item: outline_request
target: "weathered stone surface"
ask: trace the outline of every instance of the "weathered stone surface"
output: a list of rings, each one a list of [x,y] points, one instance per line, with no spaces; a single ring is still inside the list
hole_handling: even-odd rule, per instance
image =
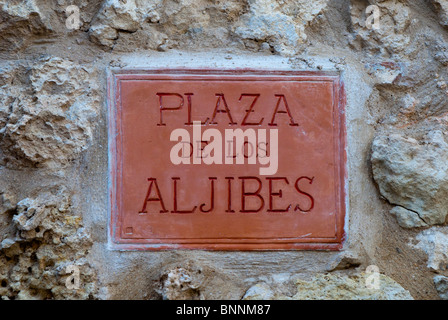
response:
[[[40,59],[33,62],[30,68],[20,63],[9,65],[1,69],[0,78],[1,89],[0,94],[0,147],[5,157],[6,165],[14,167],[19,165],[43,167],[60,167],[66,165],[88,146],[92,136],[93,121],[97,115],[99,108],[99,99],[93,71],[87,68],[59,58],[52,57]]]
[[[168,300],[193,300],[199,298],[199,292],[198,290],[200,283],[195,283],[190,275],[188,271],[183,268],[175,268],[177,269],[170,270],[163,281],[162,288],[162,295],[163,299]]]
[[[17,202],[15,196],[7,192],[0,192],[0,248],[10,247],[14,242],[7,237],[13,237],[15,232],[15,228],[11,222],[12,217],[15,212]]]
[[[35,0],[16,1],[0,0],[0,51],[5,50],[13,50],[18,49],[24,45],[31,37],[51,33],[52,28],[48,19],[43,16]]]
[[[91,240],[82,225],[80,216],[76,216],[72,213],[70,192],[65,188],[49,188],[48,191],[39,193],[36,197],[28,198],[19,201],[16,206],[16,212],[9,223],[14,225],[16,232],[14,237],[3,239],[1,243],[0,254],[0,281],[2,285],[0,289],[0,296],[9,298],[22,299],[83,299],[94,298],[97,291],[95,273],[86,258],[92,244]],[[75,265],[80,270],[80,286],[78,290],[72,290],[66,286],[67,278],[72,274],[66,272],[68,266]]]
[[[448,270],[448,230],[442,227],[438,228],[435,227],[425,230],[416,236],[417,244],[410,244],[411,246],[419,249],[423,251],[427,254],[428,258],[427,263],[427,267],[435,271],[444,270]]]
[[[448,212],[448,146],[444,133],[440,131],[430,131],[420,142],[412,138],[407,138],[399,134],[380,135],[375,138],[372,145],[372,154],[371,159],[374,178],[379,187],[380,193],[392,204],[403,208],[395,208],[392,212],[397,218],[400,225],[405,228],[425,226],[444,223]]]
[[[382,274],[378,274],[379,289],[367,286],[370,274],[362,273],[351,276],[336,274],[330,274],[318,274],[313,276],[306,280],[301,279],[296,281],[297,293],[290,297],[274,292],[265,284],[258,284],[250,288],[246,293],[243,299],[251,300],[270,299],[275,299],[284,300],[288,299],[299,300],[414,300],[409,292],[402,287],[392,279]]]
[[[114,47],[121,33],[134,33],[144,28],[140,35],[134,35],[138,38],[142,33],[144,39],[143,44],[154,39],[154,33],[156,36],[158,32],[154,30],[150,31],[145,24],[149,22],[157,23],[160,19],[156,9],[161,6],[162,1],[147,1],[131,0],[127,1],[109,0],[104,2],[99,12],[93,21],[93,23],[89,30],[90,39],[96,43],[110,48]]]
[[[16,213],[13,218],[13,222],[18,230],[18,237],[22,239],[27,239],[41,238],[47,230],[52,229],[53,225],[51,220],[46,217],[57,215],[60,212],[66,212],[69,208],[69,201],[68,194],[62,190],[57,194],[53,194],[49,192],[41,193],[35,198],[27,198],[17,202]]]
[[[401,64],[393,62],[383,62],[379,63],[371,63],[366,65],[369,74],[374,78],[376,83],[380,85],[391,85],[397,82],[403,75],[405,69],[402,63]]]
[[[356,254],[352,252],[343,252],[335,257],[329,264],[327,268],[327,271],[332,271],[341,270],[359,267],[362,263],[360,257]]]
[[[132,0],[126,1],[112,0],[104,1],[104,2],[89,31],[90,38],[95,42],[104,46],[113,47],[119,36],[119,32],[124,32],[135,33],[141,26],[145,19],[144,12],[154,9],[148,2],[144,2]]]
[[[448,1],[446,0],[432,0],[432,2],[436,8],[437,12],[438,11],[440,18],[440,24],[445,25],[443,26],[448,26]]]
[[[308,2],[310,1],[299,1],[299,3],[290,1],[286,1],[282,3],[270,0],[253,0],[249,2],[249,11],[241,16],[240,22],[236,24],[235,33],[245,41],[255,41],[269,44],[275,51],[289,57],[298,51],[298,46],[306,40],[305,26],[327,6],[328,0]]]
[[[428,225],[420,218],[419,214],[414,211],[408,210],[405,208],[398,206],[394,206],[390,211],[391,214],[395,216],[399,225],[404,228],[407,228],[424,227]]]
[[[280,295],[279,295],[273,292],[271,288],[265,283],[258,283],[248,289],[243,297],[243,300],[277,300],[275,299],[281,300],[282,298],[286,299],[288,297]]]
[[[359,1],[355,1],[351,3],[351,15],[352,21],[355,31],[352,44],[356,46],[368,48],[368,50],[377,51],[386,56],[391,53],[396,54],[410,53],[415,50],[415,46],[410,46],[412,38],[409,28],[414,22],[412,19],[413,12],[406,3],[394,1],[376,1],[375,5],[379,8],[379,29],[369,28],[366,23],[368,17],[366,13],[366,6],[364,2]]]
[[[206,300],[227,299],[231,300],[240,299],[244,292],[244,286],[238,285],[229,277],[220,270],[215,268],[208,262],[184,260],[180,263],[172,264],[167,264],[162,267],[156,281],[157,285],[155,289],[157,299],[172,300]]]
[[[448,277],[442,276],[443,275],[438,275],[434,277],[434,283],[438,293],[441,299],[446,300],[448,300]]]
[[[4,192],[0,192],[0,214],[4,214],[8,212],[9,211],[14,210],[16,205],[15,197],[12,195]]]
[[[135,32],[140,26],[140,18],[138,15],[138,4],[133,0],[124,1],[114,0],[109,0],[104,2],[103,8],[101,8],[97,18],[107,25],[114,29],[119,30],[130,32]]]
[[[392,279],[382,274],[378,274],[379,288],[368,288],[366,284],[371,274],[362,273],[354,276],[346,276],[330,274],[328,275],[318,275],[309,281],[301,280],[297,282],[298,293],[292,299],[303,300],[329,299],[340,300],[348,299],[357,300],[411,300],[413,299],[409,292],[402,287]]]
[[[200,41],[202,45],[216,47],[217,45],[243,43],[246,48],[253,51],[272,51],[283,55],[290,56],[303,49],[302,45],[307,38],[305,30],[315,17],[323,12],[327,6],[328,0],[316,1],[287,1],[261,0],[216,2],[205,0],[199,1],[183,0],[171,2],[169,6],[163,5],[163,1],[154,1],[150,2],[134,0],[123,2],[116,0],[104,1],[103,6],[94,20],[89,32],[91,40],[106,47],[127,50],[124,43],[132,43],[137,46],[145,48],[157,49],[163,51],[179,45],[167,40],[168,38],[181,43],[196,43]],[[134,43],[132,38],[140,40]],[[129,33],[134,35],[128,38]]]
[[[116,39],[118,39],[118,34],[117,30],[107,25],[95,25],[90,28],[89,33],[91,40],[99,44],[104,46],[113,47],[114,44]]]

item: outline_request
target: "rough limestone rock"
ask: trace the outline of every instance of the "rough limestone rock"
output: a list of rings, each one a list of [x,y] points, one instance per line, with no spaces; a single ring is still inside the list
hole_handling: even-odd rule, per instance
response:
[[[117,30],[107,25],[103,25],[101,24],[99,25],[95,25],[90,28],[89,31],[90,38],[96,43],[105,46],[113,47],[113,46],[115,42],[118,38],[118,34]]]
[[[130,32],[135,32],[140,27],[140,23],[138,13],[138,4],[133,0],[124,1],[114,0],[105,1],[103,8],[100,11],[98,18],[104,23],[115,29]]]
[[[367,18],[365,2],[357,1],[351,1],[351,16],[353,25],[355,29],[352,45],[374,50],[379,51],[382,55],[386,56],[391,53],[396,54],[410,54],[416,47],[410,45],[412,38],[409,28],[413,22],[412,18],[413,12],[406,3],[390,0],[386,1],[375,1],[374,5],[379,9],[379,29],[369,28],[366,24]]]
[[[344,270],[346,269],[355,268],[359,267],[362,263],[362,261],[358,255],[353,252],[345,251],[346,252],[342,252],[335,257],[328,265],[326,269],[328,271]]]
[[[317,274],[306,280],[296,280],[297,293],[292,296],[288,296],[277,293],[264,284],[258,284],[250,288],[242,299],[251,300],[274,299],[285,300],[289,299],[298,300],[414,300],[409,292],[402,287],[392,279],[382,274],[378,274],[378,281],[379,285],[378,289],[367,285],[371,283],[369,278],[373,274],[362,273],[351,276],[342,275],[330,273],[331,274]]]
[[[435,227],[425,230],[416,236],[417,244],[410,244],[411,246],[419,249],[425,252],[428,256],[427,267],[435,271],[446,270],[448,269],[448,230],[445,228],[440,228]]]
[[[35,0],[18,1],[0,0],[0,51],[16,50],[27,44],[27,41],[33,36],[39,36],[51,33],[52,29],[49,19],[43,16]]]
[[[431,131],[420,141],[399,134],[379,135],[373,140],[371,159],[374,179],[378,185],[380,192],[391,204],[399,207],[392,210],[400,225],[405,228],[418,227],[444,223],[448,212],[448,145],[443,131]]]
[[[432,2],[438,11],[440,18],[440,24],[444,25],[444,26],[448,27],[448,1],[446,0],[432,0]]]
[[[114,40],[118,39],[118,30],[128,32],[134,32],[138,30],[140,26],[136,2],[133,0],[125,1],[113,0],[109,0],[104,2],[103,6],[95,19],[95,23],[90,29],[89,33],[92,40],[99,44],[112,47],[114,44]]]
[[[409,292],[402,287],[392,279],[382,274],[378,274],[379,289],[371,288],[366,285],[373,274],[362,273],[354,276],[337,275],[333,274],[325,275],[317,275],[309,281],[301,280],[297,282],[298,293],[292,299],[303,300],[316,300],[320,299],[343,300],[347,299],[354,300],[411,300],[413,299]]]
[[[15,197],[12,195],[5,192],[0,192],[0,214],[4,214],[15,209],[15,203],[16,205]]]
[[[236,26],[235,33],[244,40],[249,40],[266,43],[275,50],[274,51],[287,56],[290,56],[297,52],[299,44],[303,44],[307,37],[305,31],[305,26],[327,6],[328,0],[314,1],[297,1],[300,3],[290,1],[280,2],[269,0],[251,0],[249,3],[249,12],[241,16],[241,20]]]
[[[199,298],[199,293],[198,289],[200,284],[196,282],[187,270],[183,268],[177,268],[169,271],[166,275],[162,285],[162,296],[164,300],[195,300]]]
[[[161,5],[161,1],[149,1],[130,0],[126,1],[114,0],[106,0],[103,4],[96,17],[94,18],[93,23],[89,30],[89,35],[91,40],[96,43],[110,48],[114,47],[120,33],[134,33],[140,29],[142,29],[146,21],[158,22],[159,17],[156,8]],[[151,34],[157,32],[148,32],[147,38],[151,38]]]
[[[36,167],[60,167],[66,165],[88,146],[92,136],[92,128],[99,109],[99,98],[97,94],[97,85],[94,80],[94,72],[85,67],[63,59],[47,57],[34,61],[30,69],[19,63],[0,68],[0,147],[5,157],[6,165],[13,167],[23,165]]]
[[[433,280],[438,293],[441,299],[446,300],[448,300],[448,277],[440,275],[436,275]]]
[[[2,242],[3,240],[13,236],[15,232],[15,228],[11,222],[12,217],[15,212],[17,202],[15,196],[7,192],[0,191],[0,248],[6,246],[11,246],[11,240],[5,240],[5,243]]]
[[[16,227],[18,232],[17,236],[22,239],[31,239],[43,237],[44,233],[52,228],[52,221],[46,217],[57,215],[60,212],[66,212],[69,208],[69,200],[67,192],[62,190],[55,194],[48,192],[41,193],[35,198],[27,198],[18,202],[16,206],[16,213],[13,218],[13,222]]]
[[[329,1],[323,0],[310,2],[305,0],[295,1],[253,0],[247,1],[238,1],[182,0],[170,2],[170,6],[160,0],[151,2],[135,0],[122,1],[116,0],[109,0],[104,2],[98,14],[93,20],[89,32],[90,40],[107,48],[129,51],[125,44],[145,48],[156,49],[162,52],[178,46],[177,41],[188,44],[199,44],[213,47],[240,44],[252,51],[259,51],[274,52],[288,57],[302,50],[307,37],[305,30],[312,23],[314,19],[324,11]]]
[[[175,47],[177,41],[190,44],[195,43],[205,43],[209,46],[216,46],[230,43],[230,27],[223,25],[223,22],[233,23],[244,10],[245,4],[237,0],[221,2],[205,0],[187,0],[171,1],[168,6],[163,0],[152,1],[130,0],[125,2],[116,0],[110,0],[104,2],[98,14],[93,20],[89,32],[90,41],[101,45],[105,48],[123,51],[130,51],[131,47],[164,51]]]
[[[231,279],[234,277],[224,274],[220,269],[215,267],[210,261],[203,261],[183,260],[181,263],[167,264],[158,270],[155,292],[153,298],[167,300],[213,300],[222,299],[233,300],[240,299],[246,289],[244,285],[237,284]]]
[[[414,211],[408,210],[406,208],[398,206],[394,206],[390,211],[391,214],[395,216],[399,225],[404,228],[407,228],[424,227],[428,225],[420,218],[419,214]]]
[[[81,217],[73,214],[71,207],[71,193],[64,187],[49,187],[46,192],[41,192],[35,197],[23,199],[16,204],[15,213],[10,224],[15,225],[16,234],[10,238],[2,239],[0,250],[0,294],[1,298],[27,299],[86,299],[93,298],[97,295],[96,275],[86,258],[93,243],[82,225]],[[66,284],[67,280],[72,274],[67,267],[76,266],[79,271],[79,290],[71,290]]]
[[[272,289],[265,283],[258,283],[248,289],[243,297],[243,300],[277,300],[288,299],[288,297],[274,293]]]

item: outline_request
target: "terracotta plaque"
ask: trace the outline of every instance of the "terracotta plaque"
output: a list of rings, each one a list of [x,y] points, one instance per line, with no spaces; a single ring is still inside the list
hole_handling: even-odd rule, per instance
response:
[[[172,249],[245,250],[339,250],[344,240],[345,194],[345,129],[343,88],[339,75],[335,73],[240,70],[169,70],[123,70],[112,72],[109,81],[110,225],[110,243],[113,248],[149,250]]]

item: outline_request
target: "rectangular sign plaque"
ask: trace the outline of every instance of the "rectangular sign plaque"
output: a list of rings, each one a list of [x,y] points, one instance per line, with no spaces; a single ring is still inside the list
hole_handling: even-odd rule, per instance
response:
[[[337,250],[342,248],[344,238],[346,162],[345,144],[344,93],[340,77],[337,73],[240,70],[170,70],[123,70],[112,72],[108,82],[109,95],[110,215],[110,240],[112,248],[147,250],[174,249],[242,250]]]

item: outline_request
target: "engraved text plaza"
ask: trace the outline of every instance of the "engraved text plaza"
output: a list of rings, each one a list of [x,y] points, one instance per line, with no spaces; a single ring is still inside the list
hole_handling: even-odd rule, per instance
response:
[[[232,114],[224,94],[215,94],[217,99],[211,116],[202,121],[192,121],[192,101],[193,93],[157,93],[160,106],[160,114],[158,126],[167,126],[167,120],[163,112],[170,111],[182,112],[186,99],[185,125],[192,127],[192,135],[187,129],[181,128],[174,129],[171,133],[170,140],[177,142],[170,150],[170,160],[175,165],[207,164],[230,165],[253,165],[258,164],[268,166],[259,168],[259,174],[266,177],[248,176],[226,177],[220,182],[218,177],[203,177],[209,180],[208,195],[204,202],[190,207],[179,207],[179,188],[188,188],[188,181],[182,181],[182,177],[171,177],[171,192],[170,196],[162,194],[157,177],[148,177],[148,188],[139,214],[154,213],[176,213],[183,214],[200,212],[205,213],[213,212],[218,197],[220,201],[225,201],[225,212],[233,214],[236,210],[242,213],[275,212],[310,212],[314,207],[314,200],[309,187],[314,183],[314,177],[303,176],[293,179],[284,176],[278,177],[272,176],[278,171],[278,129],[229,129],[221,130],[213,128],[220,121],[225,121],[228,125],[255,126],[261,125],[265,118],[260,116],[255,122],[248,117],[256,118],[256,103],[261,94],[241,94],[239,101],[246,98],[252,98],[249,106],[245,111],[244,117],[238,124]],[[292,115],[285,94],[276,94],[276,102],[272,109],[268,126],[277,127],[276,115],[281,114],[288,116],[288,126],[298,126]],[[276,200],[284,197],[284,189],[291,189],[286,194],[293,193],[299,197],[290,197],[290,203],[281,207],[276,204]],[[178,98],[178,105],[169,107],[164,105],[164,97]],[[239,183],[237,201],[232,199],[235,183]],[[218,193],[215,186],[219,183],[225,184],[225,192]],[[201,128],[206,126],[211,126],[202,133]]]

